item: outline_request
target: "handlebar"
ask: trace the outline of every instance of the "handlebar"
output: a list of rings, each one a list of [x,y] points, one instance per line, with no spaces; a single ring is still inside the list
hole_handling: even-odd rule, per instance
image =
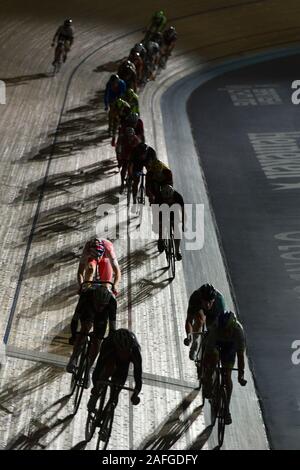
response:
[[[114,386],[120,389],[128,390],[129,391],[134,392],[135,390],[129,387],[124,386],[120,386],[120,385],[111,381],[107,381],[101,380],[97,383],[99,383],[110,386],[110,387]]]

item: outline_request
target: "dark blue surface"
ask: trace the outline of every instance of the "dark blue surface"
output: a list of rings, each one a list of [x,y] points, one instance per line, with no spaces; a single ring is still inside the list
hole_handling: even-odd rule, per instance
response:
[[[272,183],[300,182],[300,177],[271,180],[267,178],[255,153],[248,136],[249,133],[300,132],[300,107],[291,103],[292,81],[300,78],[300,58],[295,56],[243,68],[211,80],[193,93],[188,103],[188,110],[198,154],[205,176],[239,309],[239,314],[247,333],[248,350],[273,447],[277,449],[300,449],[300,366],[293,365],[291,359],[292,352],[291,345],[294,340],[300,339],[300,279],[291,279],[292,270],[300,267],[300,189],[280,191]],[[281,104],[260,104],[235,107],[226,88],[245,86],[255,91],[264,85],[275,90],[281,100]],[[290,242],[277,239],[277,234],[298,231],[297,240]],[[299,145],[299,155],[292,158],[295,163],[300,162],[300,138]],[[289,257],[293,251],[293,259],[283,258],[282,254]]]

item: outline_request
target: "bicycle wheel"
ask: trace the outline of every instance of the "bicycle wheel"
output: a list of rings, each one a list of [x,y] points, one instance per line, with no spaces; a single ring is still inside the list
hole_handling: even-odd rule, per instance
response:
[[[210,400],[210,406],[211,424],[214,425],[216,421],[218,414],[219,410],[220,398],[220,374],[218,369],[217,368],[213,375],[212,397]]]
[[[101,393],[100,394],[95,408],[95,412],[89,412],[88,415],[86,423],[85,434],[85,438],[88,443],[92,438],[96,428],[98,424],[98,427],[101,419],[101,416],[104,406],[105,399],[107,391],[108,386],[104,386]],[[97,407],[98,402],[99,406]]]
[[[107,411],[107,415],[103,421],[100,428],[98,436],[97,445],[96,449],[99,450],[106,450],[108,445],[112,430],[114,415],[115,408],[111,405]],[[105,435],[103,435],[103,430],[106,430]]]
[[[174,280],[175,274],[175,253],[174,240],[172,235],[170,239],[169,237],[165,242],[165,250],[168,267],[171,271],[171,276]]]
[[[89,343],[86,341],[84,345],[80,354],[78,369],[75,373],[75,381],[76,381],[74,393],[74,409],[73,414],[75,415],[77,413],[82,397],[84,389],[84,385],[88,372],[88,363],[87,359],[88,353]]]
[[[227,409],[227,396],[225,388],[224,389],[224,385],[221,390],[219,407],[218,416],[218,441],[219,447],[221,447],[223,443],[224,439],[225,427],[225,420]]]

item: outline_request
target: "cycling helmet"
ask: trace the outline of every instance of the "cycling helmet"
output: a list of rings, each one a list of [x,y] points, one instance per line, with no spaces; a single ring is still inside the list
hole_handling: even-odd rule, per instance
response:
[[[93,238],[89,243],[89,252],[90,256],[96,259],[98,259],[102,257],[105,251],[105,246],[102,240],[100,240],[96,238]]]
[[[72,23],[72,19],[71,18],[67,18],[66,20],[65,18],[64,25],[71,25]]]
[[[125,96],[131,99],[139,97],[137,95],[132,88],[128,88],[125,94]]]
[[[162,11],[158,11],[154,13],[154,18],[156,19],[160,19],[164,17],[164,12]]]
[[[220,329],[231,328],[236,322],[236,317],[234,313],[230,311],[223,311],[223,312],[219,314],[217,321],[217,327]]]
[[[126,127],[125,131],[125,135],[128,136],[133,136],[135,135],[135,131],[134,128],[130,127]]]
[[[147,151],[148,149],[148,145],[144,143],[140,143],[136,148],[136,154],[137,152],[138,156],[140,156],[144,155]]]
[[[170,185],[163,185],[161,189],[161,197],[164,199],[172,199],[174,195],[174,188]]]
[[[131,108],[130,107],[130,106],[126,101],[121,98],[117,98],[114,103],[115,106],[118,111],[119,109],[119,111],[127,107]]]
[[[138,343],[135,334],[126,329],[122,328],[115,331],[114,332],[112,338],[113,343],[116,349],[120,351],[131,351],[134,346],[138,345]]]
[[[212,284],[205,284],[200,287],[200,293],[203,300],[207,301],[211,301],[216,298],[216,291]]]
[[[118,75],[116,74],[112,74],[109,80],[110,82],[119,81],[120,79]]]
[[[127,123],[128,127],[132,127],[135,128],[137,124],[139,117],[138,113],[130,113],[126,120],[126,125]]]

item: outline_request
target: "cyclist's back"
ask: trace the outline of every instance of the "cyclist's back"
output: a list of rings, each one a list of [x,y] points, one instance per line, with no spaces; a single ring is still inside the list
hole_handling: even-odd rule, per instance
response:
[[[142,387],[142,359],[140,346],[135,335],[127,329],[118,329],[111,333],[107,339],[103,342],[100,353],[92,378],[94,387],[91,392],[91,397],[88,404],[88,409],[93,411],[101,386],[101,381],[106,381],[111,377],[112,382],[117,384],[121,387],[124,386],[128,376],[129,367],[132,362],[134,369],[135,390],[132,399],[133,403],[137,405],[137,399]],[[111,391],[111,398],[116,406],[121,388],[116,391]]]

